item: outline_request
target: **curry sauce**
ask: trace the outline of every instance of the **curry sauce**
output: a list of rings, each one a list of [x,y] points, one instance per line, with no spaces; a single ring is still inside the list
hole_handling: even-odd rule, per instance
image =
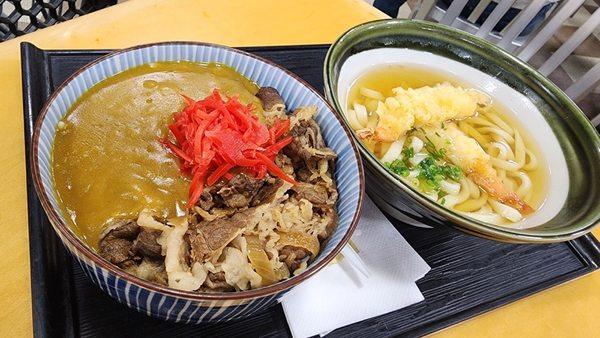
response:
[[[243,104],[252,103],[258,112],[262,111],[260,101],[253,95],[259,90],[256,85],[231,68],[217,64],[202,64],[187,62],[163,62],[145,65],[128,70],[97,84],[79,98],[59,124],[53,150],[53,178],[62,210],[67,215],[75,232],[92,247],[96,249],[99,238],[107,223],[116,218],[135,217],[143,208],[149,208],[165,216],[181,213],[187,200],[189,180],[180,173],[177,161],[158,140],[167,134],[166,126],[170,123],[173,113],[182,109],[185,103],[182,94],[194,99],[204,98],[216,87],[227,96],[237,95]]]

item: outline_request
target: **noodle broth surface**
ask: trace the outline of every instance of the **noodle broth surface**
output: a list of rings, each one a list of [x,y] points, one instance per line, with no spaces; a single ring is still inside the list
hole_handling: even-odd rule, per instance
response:
[[[547,196],[548,170],[538,146],[527,132],[513,116],[514,112],[507,110],[497,98],[493,98],[490,106],[484,111],[480,111],[474,116],[462,120],[454,121],[462,132],[475,139],[485,152],[493,158],[504,159],[504,162],[496,161],[492,165],[505,186],[515,192],[523,183],[518,175],[526,175],[530,181],[530,189],[525,193],[519,192],[520,197],[536,211],[541,208]],[[393,89],[398,87],[415,89],[425,86],[433,86],[445,82],[465,88],[473,88],[474,86],[457,80],[441,72],[429,70],[420,66],[400,65],[386,65],[373,68],[364,73],[355,80],[348,91],[348,99],[345,105],[347,112],[353,110],[355,102],[364,105],[368,113],[370,123],[377,119],[375,112],[377,100],[367,97],[361,91],[361,87],[379,92],[386,98],[394,96]],[[524,221],[513,222],[503,217],[480,217],[480,214],[498,214],[490,203],[490,198],[484,191],[463,175],[461,182],[452,182],[461,184],[461,189],[469,189],[468,199],[454,205],[445,205],[451,209],[466,215],[489,223],[516,226]],[[393,143],[382,142],[364,137],[361,141],[379,160],[383,160]],[[506,170],[503,165],[515,166],[515,132],[519,135],[527,152],[525,165],[516,170]],[[448,194],[444,192],[435,195],[417,183],[413,173],[401,179],[428,197],[443,205]],[[407,133],[402,147],[403,151],[412,145],[412,138],[417,137],[426,142],[415,129]],[[499,149],[508,154],[503,157]],[[441,159],[442,164],[448,163]],[[507,134],[511,137],[501,137]]]

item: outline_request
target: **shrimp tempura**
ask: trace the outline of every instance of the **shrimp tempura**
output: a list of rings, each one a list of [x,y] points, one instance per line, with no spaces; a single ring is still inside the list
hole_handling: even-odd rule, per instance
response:
[[[466,89],[446,83],[442,83],[432,87],[426,86],[414,89],[405,89],[401,87],[393,89],[395,96],[387,98],[384,102],[380,102],[376,111],[379,116],[379,120],[375,129],[374,138],[379,141],[392,142],[407,133],[410,129],[428,126],[440,126],[444,121],[462,119],[475,115],[478,109],[490,104],[490,98],[483,93],[476,90]]]
[[[491,165],[489,156],[474,139],[463,133],[455,124],[450,122],[445,124],[444,128],[434,127],[426,127],[422,128],[425,137],[438,149],[445,149],[445,155],[448,160],[462,169],[465,174],[476,184],[492,197],[502,203],[512,206],[523,214],[529,214],[534,210],[522,200],[519,197],[516,193],[506,188]]]

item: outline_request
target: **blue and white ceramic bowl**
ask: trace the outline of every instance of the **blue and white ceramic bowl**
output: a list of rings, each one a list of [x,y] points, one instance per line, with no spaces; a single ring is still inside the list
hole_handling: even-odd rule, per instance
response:
[[[33,177],[39,197],[56,233],[94,283],[114,299],[136,310],[161,319],[180,322],[195,323],[213,321],[223,321],[250,316],[259,311],[276,303],[279,298],[293,287],[314,274],[330,262],[340,251],[349,239],[358,221],[364,188],[363,171],[358,151],[347,128],[340,117],[318,92],[297,76],[265,59],[242,51],[211,44],[177,42],[145,45],[114,52],[84,67],[64,82],[56,91],[44,107],[37,121],[33,137],[32,152]],[[148,63],[180,60],[199,62],[216,62],[228,65],[261,86],[270,86],[278,89],[290,109],[306,105],[315,105],[319,108],[316,119],[320,126],[327,144],[338,154],[335,176],[338,184],[339,196],[337,207],[339,218],[338,226],[316,260],[301,274],[273,285],[253,290],[229,293],[197,293],[180,291],[146,281],[129,274],[106,261],[77,237],[67,223],[58,205],[53,184],[51,169],[51,152],[57,124],[76,100],[87,90],[96,84],[127,69]]]

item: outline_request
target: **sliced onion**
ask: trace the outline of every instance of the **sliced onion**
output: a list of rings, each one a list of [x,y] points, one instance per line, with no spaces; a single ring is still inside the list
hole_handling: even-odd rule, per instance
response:
[[[351,127],[355,130],[359,130],[365,128],[359,122],[356,115],[356,112],[353,110],[350,109],[346,111],[346,116]]]
[[[193,267],[191,271],[179,271],[171,272],[168,276],[169,286],[176,289],[187,291],[193,291],[199,289],[206,279],[207,275],[207,271],[201,263],[196,262]]]
[[[179,271],[185,271],[182,258],[182,250],[184,243],[184,236],[188,228],[187,222],[182,222],[180,223],[176,223],[174,227],[169,230],[166,234],[165,247],[166,245],[165,265],[165,269],[168,275],[172,272]]]
[[[381,159],[381,162],[386,163],[391,162],[400,157],[405,139],[405,137],[401,137],[399,140],[395,141],[391,144],[389,148]]]
[[[415,153],[414,156],[409,159],[409,162],[414,166],[416,166],[422,161],[429,156],[428,154],[424,153]]]
[[[281,247],[288,245],[303,248],[307,250],[311,253],[313,258],[319,253],[320,248],[320,244],[316,236],[313,236],[302,232],[294,231],[289,232],[279,232],[280,238],[277,244]]]
[[[410,145],[413,149],[414,153],[418,153],[423,149],[424,145],[423,141],[419,138],[414,136],[412,137],[411,138],[411,145]]]
[[[383,100],[384,98],[383,94],[375,90],[364,87],[361,87],[360,90],[361,95],[362,95],[368,98],[378,100]]]
[[[459,192],[461,187],[460,183],[453,182],[446,180],[442,180],[440,183],[441,190],[449,194],[450,195],[457,195]]]
[[[248,256],[251,264],[254,269],[262,278],[262,284],[263,286],[272,284],[278,280],[272,265],[265,251],[264,251],[262,243],[258,237],[254,235],[245,236],[247,244]]]
[[[367,126],[368,122],[368,113],[366,107],[360,104],[356,103],[355,102],[353,106],[356,114],[356,117],[358,121],[363,127]]]
[[[137,221],[137,224],[142,227],[154,230],[164,231],[166,230],[170,230],[171,228],[155,220],[150,210],[146,209],[144,209],[139,213]]]
[[[188,228],[187,220],[183,217],[171,220],[170,224],[174,226],[162,234],[166,236],[164,246],[166,247],[165,264],[165,268],[168,278],[168,285],[173,288],[186,291],[193,291],[198,289],[205,281],[207,274],[206,269],[200,264],[196,262],[190,271],[185,261],[185,254],[183,249],[184,245],[184,236]],[[160,245],[163,245],[162,240]]]
[[[374,112],[377,108],[377,107],[379,100],[372,99],[368,99],[368,97],[365,101],[365,106],[369,112]]]
[[[290,273],[289,269],[286,264],[282,263],[281,264],[275,271],[276,275],[277,276],[279,280],[284,279],[286,279],[290,277]]]

